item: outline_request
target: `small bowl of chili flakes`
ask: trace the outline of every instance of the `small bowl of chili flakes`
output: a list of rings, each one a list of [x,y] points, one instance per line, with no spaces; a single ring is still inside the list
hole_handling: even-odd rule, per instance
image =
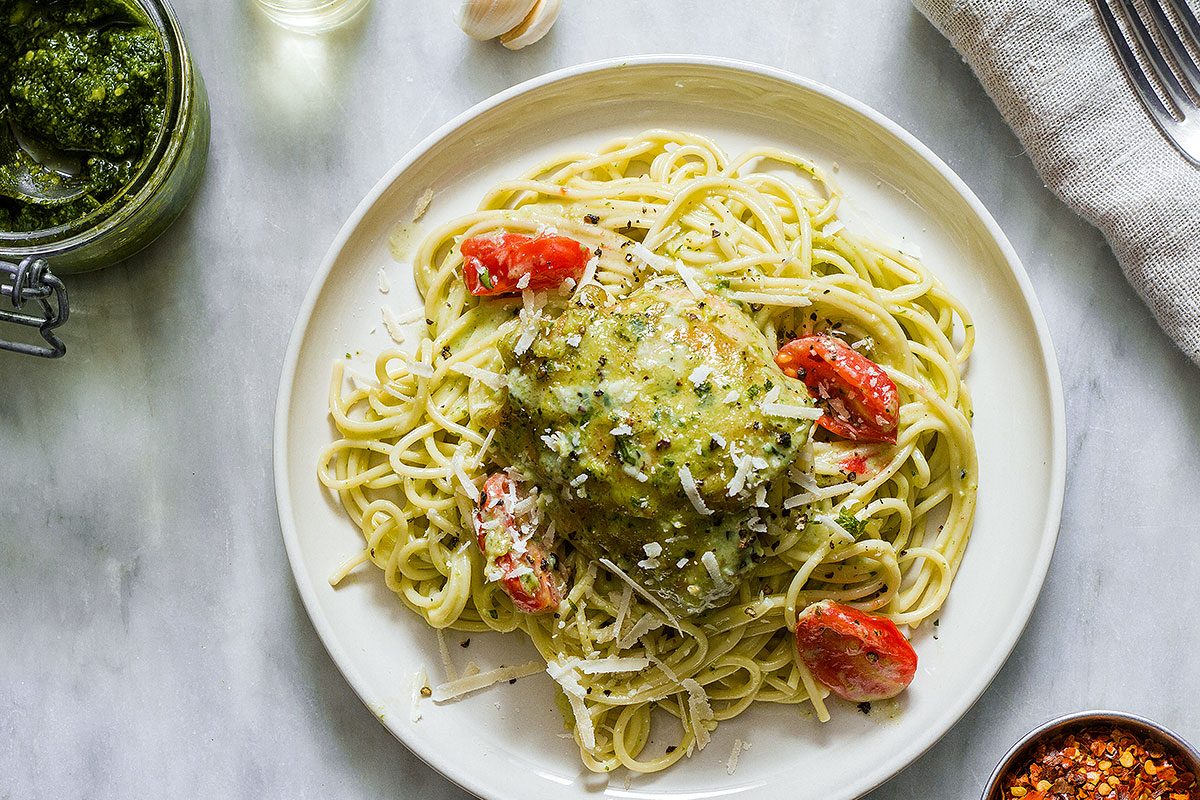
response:
[[[1200,800],[1200,751],[1170,730],[1137,715],[1110,711],[1088,711],[1057,718],[1031,731],[1006,754],[989,779],[982,800]]]

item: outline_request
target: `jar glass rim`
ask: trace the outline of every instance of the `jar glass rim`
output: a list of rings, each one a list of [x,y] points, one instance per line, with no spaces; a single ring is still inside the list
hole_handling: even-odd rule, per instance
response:
[[[174,162],[178,159],[190,117],[188,110],[194,101],[192,66],[178,20],[168,0],[129,0],[142,10],[151,26],[157,31],[166,58],[167,96],[164,118],[151,155],[143,159],[134,176],[116,196],[88,215],[63,225],[36,231],[22,232],[0,231],[0,257],[18,258],[30,255],[51,256],[80,248],[120,226],[148,202],[169,176]]]

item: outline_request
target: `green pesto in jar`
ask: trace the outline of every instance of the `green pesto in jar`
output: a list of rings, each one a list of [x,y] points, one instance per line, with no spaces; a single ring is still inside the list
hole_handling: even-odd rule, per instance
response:
[[[21,137],[37,153],[50,153],[88,188],[83,196],[58,206],[45,206],[0,196],[0,230],[16,232],[37,231],[82,219],[117,196],[153,150],[164,124],[167,89],[166,57],[160,37],[143,12],[127,0],[0,0],[0,106]],[[0,163],[1,170],[14,164]]]

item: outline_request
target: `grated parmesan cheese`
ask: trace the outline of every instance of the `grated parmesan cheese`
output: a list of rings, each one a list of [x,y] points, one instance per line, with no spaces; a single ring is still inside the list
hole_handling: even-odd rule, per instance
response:
[[[814,477],[805,471],[793,470],[790,475],[795,482],[803,488],[811,492],[817,492],[820,488]]]
[[[494,438],[496,431],[493,427],[488,433],[481,445],[479,450],[475,457],[475,465],[478,469],[482,464],[485,455]]]
[[[700,298],[704,296],[704,291],[696,279],[693,270],[687,266],[681,261],[676,262],[677,271],[688,289],[695,297]]]
[[[764,403],[762,407],[763,412],[767,415],[793,419],[801,419],[816,420],[821,418],[824,412],[818,407],[781,403]]]
[[[580,334],[577,333],[567,336],[565,340],[568,345],[572,347],[579,347],[582,338]]]
[[[697,512],[707,515],[711,515],[713,511],[707,507],[702,498],[699,494],[696,483],[689,467],[685,465],[680,467],[679,472],[680,479],[683,490]]]
[[[406,338],[402,327],[403,324],[390,307],[384,304],[381,308],[381,314],[385,328],[389,336],[396,344],[403,344]]]
[[[740,738],[736,738],[732,747],[730,755],[727,764],[727,774],[732,775],[735,773],[741,753],[743,749],[743,742]]]
[[[379,385],[375,380],[364,375],[349,367],[345,367],[344,373],[349,381],[352,388],[356,390],[371,389],[377,389]]]
[[[604,659],[584,660],[579,663],[578,668],[583,674],[605,674],[641,671],[647,668],[650,664],[647,658],[641,657],[613,657]]]
[[[644,483],[648,481],[649,477],[641,470],[631,465],[625,464],[622,468],[624,472],[640,482]]]
[[[434,196],[434,192],[431,187],[426,189],[424,193],[419,197],[413,211],[412,221],[417,222],[422,218],[428,209]]]
[[[811,475],[798,470],[793,470],[789,475],[805,492],[785,499],[783,506],[787,509],[829,498],[851,491],[856,488],[856,484],[852,482],[845,482],[825,487],[819,486]]]
[[[507,385],[507,376],[486,370],[467,363],[460,362],[450,365],[451,370],[480,382],[495,390],[499,390]]]
[[[727,291],[725,297],[740,302],[762,305],[793,307],[801,307],[811,305],[811,301],[808,297],[801,295],[745,291]]]
[[[587,263],[579,281],[579,285],[583,285],[594,280],[595,276],[600,260],[598,256],[593,256]]]
[[[562,455],[564,444],[569,450],[569,444],[557,430],[550,433],[541,435],[539,438],[549,449]]]
[[[408,367],[411,374],[428,379],[433,377],[434,371],[432,365],[419,361],[413,360],[408,362]]]
[[[693,386],[698,387],[705,382],[714,371],[713,367],[707,365],[703,365],[695,368],[689,375],[689,379]]]
[[[629,249],[636,257],[660,272],[668,272],[672,265],[671,260],[663,256],[653,253],[647,246],[642,243],[634,241],[631,245]],[[685,284],[688,278],[684,277]]]
[[[845,229],[845,225],[839,220],[833,220],[824,227],[821,231],[821,236],[825,238],[831,238],[840,232]]]
[[[681,684],[688,694],[688,706],[690,714],[690,725],[694,736],[697,749],[702,751],[711,739],[710,731],[708,725],[715,721],[715,716],[710,705],[707,694],[701,685],[693,677],[682,680]]]
[[[647,569],[656,569],[661,565],[657,557],[661,554],[663,549],[660,543],[654,542],[643,545],[643,550],[647,557],[637,563],[638,566]]]
[[[727,496],[733,497],[742,491],[754,466],[753,458],[748,455],[743,456],[737,453],[736,449],[730,447],[730,457],[736,468],[735,474],[730,480],[727,486]]]
[[[598,562],[612,573],[627,583],[640,596],[663,613],[669,623],[677,629],[682,630],[681,626],[677,618],[656,598],[645,589],[636,583],[622,570],[608,558],[601,558]]]
[[[390,279],[389,279],[385,269],[380,267],[377,274],[379,291],[383,294],[388,294],[391,288]]]
[[[464,460],[463,447],[458,447],[455,451],[451,459],[451,467],[452,471],[462,486],[469,498],[474,501],[478,501],[480,497],[480,493],[477,486],[467,473],[464,467]]]
[[[414,308],[416,309],[411,309],[398,315],[397,320],[402,324],[408,324],[420,321],[425,319],[424,310],[420,308]]]
[[[801,506],[816,502],[819,498],[811,494],[805,493],[791,496],[784,500],[784,508],[789,510]]]
[[[875,344],[874,338],[868,335],[850,344],[850,348],[857,350],[864,349],[869,350],[873,348]]]
[[[523,354],[528,350],[536,336],[536,332],[531,326],[526,326],[514,347],[513,351],[515,355],[519,356]]]
[[[473,500],[479,500],[479,487],[475,485],[475,481],[471,480],[466,470],[463,466],[462,446],[454,451],[454,456],[450,456],[450,469],[455,476],[462,485],[462,491],[467,493],[467,497]]]
[[[760,508],[765,508],[769,506],[766,500],[767,488],[765,484],[758,487],[755,498],[754,505]]]
[[[799,419],[819,419],[823,414],[822,410],[815,407],[777,402],[780,396],[782,387],[777,385],[772,388],[764,397],[761,407],[764,413],[771,416]]]
[[[439,651],[442,660],[447,682],[454,682],[458,677],[458,673],[450,657],[444,631],[439,628],[436,633]]]
[[[738,399],[739,395],[737,390],[731,389],[726,395],[723,400],[723,403],[727,405],[736,403]]]
[[[595,727],[584,701],[585,692],[578,680],[575,670],[554,661],[549,661],[546,665],[546,671],[561,687],[570,705],[579,735],[580,742],[586,750],[592,750],[596,747]]]
[[[700,560],[712,580],[718,585],[724,585],[726,581],[720,570],[719,564],[713,551],[706,551],[701,555]]]
[[[657,655],[648,649],[647,656],[651,663],[658,667],[668,679],[675,683],[679,683],[679,677],[664,660],[660,659]]]
[[[613,627],[614,633],[614,638],[620,639],[620,633],[631,604],[632,596],[632,590],[630,586],[626,585],[622,593]]]
[[[413,674],[411,693],[410,721],[415,724],[421,720],[422,716],[420,709],[420,701],[422,697],[422,692],[427,689],[428,679],[426,671],[423,667]]]
[[[662,627],[662,621],[649,615],[643,615],[633,626],[629,631],[617,640],[617,645],[619,649],[624,650],[631,646],[641,639],[641,637],[653,630]]]
[[[479,671],[477,666],[474,673],[455,680],[448,681],[434,688],[432,698],[437,703],[446,702],[500,683],[533,675],[543,670],[543,663],[536,661],[532,661],[522,665],[503,667],[486,671]]]
[[[516,288],[522,290],[528,288],[530,281],[531,273],[526,272],[520,277],[516,283]]]
[[[614,436],[621,436],[630,435],[633,433],[633,429],[626,423],[622,423],[610,430],[610,434]]]

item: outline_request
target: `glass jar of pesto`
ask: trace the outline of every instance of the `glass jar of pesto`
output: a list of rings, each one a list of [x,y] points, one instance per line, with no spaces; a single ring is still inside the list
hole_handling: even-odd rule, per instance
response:
[[[46,317],[54,312],[43,296],[65,298],[60,285],[51,291],[31,284],[32,280],[99,269],[119,262],[149,245],[180,215],[197,188],[207,160],[211,117],[203,81],[193,62],[176,15],[167,0],[0,0],[0,135],[0,206],[0,300],[38,299]],[[63,345],[42,325],[38,325],[51,348],[0,347],[49,356],[62,355]],[[29,316],[0,310],[0,319],[30,324]]]

